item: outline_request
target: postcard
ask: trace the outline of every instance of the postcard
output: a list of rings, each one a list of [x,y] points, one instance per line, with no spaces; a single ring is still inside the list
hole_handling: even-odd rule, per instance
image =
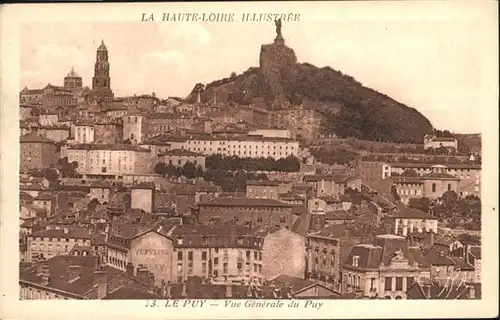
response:
[[[1,10],[1,261],[2,319],[139,319],[324,318],[495,317],[498,307],[498,9],[493,1],[330,2],[223,2],[6,5]]]

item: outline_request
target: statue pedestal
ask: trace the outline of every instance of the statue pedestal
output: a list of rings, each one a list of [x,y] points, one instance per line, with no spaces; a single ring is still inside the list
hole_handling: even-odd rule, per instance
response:
[[[274,40],[274,44],[284,45],[285,43],[285,42],[284,38],[280,35],[278,35]]]

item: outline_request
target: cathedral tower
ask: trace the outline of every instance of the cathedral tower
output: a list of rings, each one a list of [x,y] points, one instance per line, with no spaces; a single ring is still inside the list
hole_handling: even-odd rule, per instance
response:
[[[103,41],[97,49],[96,60],[94,67],[94,75],[92,81],[92,90],[94,94],[104,100],[108,100],[113,98],[113,94],[110,88],[109,64],[108,59],[108,51]]]

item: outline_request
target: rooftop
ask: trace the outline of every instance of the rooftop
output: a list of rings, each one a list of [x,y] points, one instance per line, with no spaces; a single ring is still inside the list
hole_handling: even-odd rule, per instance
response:
[[[148,149],[139,147],[135,145],[129,144],[76,144],[69,147],[68,148],[68,149],[79,150],[114,150],[129,151],[133,151],[150,152],[150,150]]]
[[[170,150],[159,154],[159,156],[176,156],[195,157],[206,157],[202,154],[183,149],[173,149],[175,150]]]
[[[200,202],[199,205],[202,206],[216,206],[239,207],[245,207],[249,206],[258,207],[287,207],[291,208],[293,206],[291,205],[277,200],[271,199],[250,198],[246,197],[219,197],[210,200],[206,202]]]

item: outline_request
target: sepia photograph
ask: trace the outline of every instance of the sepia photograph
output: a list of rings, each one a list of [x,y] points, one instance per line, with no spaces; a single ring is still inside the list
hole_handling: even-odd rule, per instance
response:
[[[87,18],[50,18],[48,7],[39,20],[17,22],[18,72],[9,84],[10,103],[2,103],[2,180],[12,176],[12,183],[2,182],[2,206],[8,202],[15,244],[18,289],[9,290],[19,300],[143,300],[137,306],[161,312],[168,308],[203,310],[209,308],[264,310],[286,309],[292,317],[308,311],[328,313],[341,300],[481,300],[487,298],[485,264],[499,263],[486,257],[486,246],[497,256],[497,139],[497,118],[487,114],[499,102],[489,78],[499,47],[478,35],[497,35],[497,22],[490,3],[421,4],[420,8],[403,2],[387,12],[387,17],[374,17],[369,8],[381,13],[384,5],[331,2],[314,9],[305,4],[250,4],[246,10],[235,4],[169,4],[132,7],[123,20],[92,17],[100,6],[81,7]],[[490,225],[494,237],[490,244],[482,231]],[[67,12],[78,12],[80,4],[71,4]],[[418,15],[436,9],[428,18]]]

